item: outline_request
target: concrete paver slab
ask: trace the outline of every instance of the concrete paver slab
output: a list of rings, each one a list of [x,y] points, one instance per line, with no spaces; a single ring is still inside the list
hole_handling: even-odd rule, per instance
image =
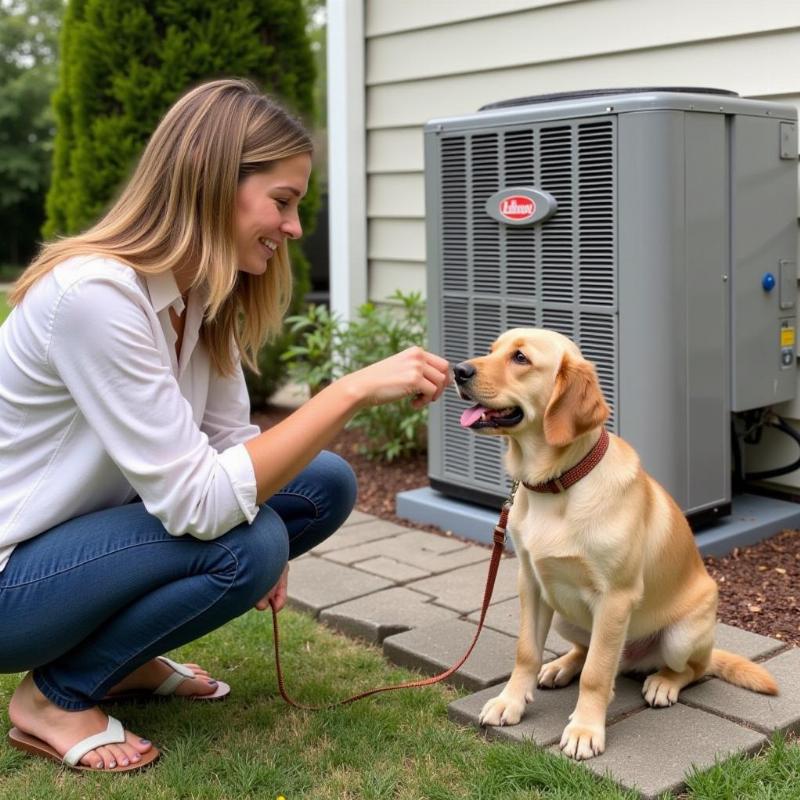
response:
[[[427,674],[436,674],[449,668],[463,656],[473,639],[477,626],[462,620],[454,620],[418,628],[386,638],[383,643],[384,654],[396,664],[420,670]],[[513,666],[515,646],[515,639],[484,628],[470,658],[448,681],[468,689],[476,690],[498,683],[507,679]]]
[[[754,752],[768,741],[763,734],[748,729],[715,715],[677,703],[669,708],[645,709],[609,726],[606,733],[606,752],[600,756],[581,763],[600,776],[610,772],[610,777],[627,789],[638,789],[647,800],[654,800],[664,792],[677,791],[684,785],[685,778],[693,766],[701,770],[710,768],[715,762],[738,752]],[[554,751],[560,752],[556,744]]]
[[[406,530],[401,534],[394,537],[387,541],[376,541],[326,553],[326,557],[343,564],[354,565],[360,562],[382,556],[425,570],[429,574],[440,573],[480,561],[488,557],[484,549],[453,539],[421,531]]]
[[[368,543],[394,537],[408,532],[407,528],[382,520],[372,520],[341,528],[313,549],[314,555],[326,555],[334,551],[344,550]]]
[[[503,633],[517,637],[519,633],[520,619],[520,605],[518,597],[493,604],[488,609],[484,624],[488,627]],[[559,656],[564,654],[571,649],[571,644],[558,634],[552,626],[545,643],[545,648]],[[467,620],[477,622],[480,618],[480,609],[468,615]]]
[[[751,660],[764,657],[784,649],[786,645],[784,642],[737,628],[723,623],[718,623],[715,630],[715,647],[741,655]]]
[[[317,616],[322,609],[393,586],[390,581],[319,558],[309,558],[292,564],[287,596],[291,605]]]
[[[426,577],[431,574],[425,570],[411,566],[383,556],[379,556],[365,561],[356,562],[356,568],[388,579],[400,584]]]
[[[444,574],[408,583],[407,588],[421,592],[434,598],[436,603],[452,609],[466,615],[481,608],[489,565],[489,555],[485,550],[481,550],[482,560],[478,563],[458,569],[454,569]],[[493,602],[500,602],[517,596],[517,561],[513,558],[505,558],[500,561],[492,598]]]
[[[426,602],[424,596],[400,587],[387,589],[325,609],[320,614],[321,621],[347,635],[362,638],[374,643],[381,643],[386,637],[418,627],[422,627],[455,618],[455,612]]]
[[[380,520],[379,518],[374,516],[354,509],[342,525],[342,527],[358,524],[365,522]]]
[[[680,694],[679,702],[713,712],[744,723],[766,733],[777,731],[800,731],[800,648],[793,648],[761,663],[765,668],[771,672],[779,684],[780,692],[779,696],[770,696],[749,691],[732,685],[715,678],[685,690]]]
[[[528,738],[542,747],[559,742],[563,731],[577,702],[579,687],[577,681],[561,689],[538,689],[535,693],[533,703],[529,704],[519,725],[498,727],[490,726],[482,728],[488,738],[509,741],[521,741]],[[455,722],[477,726],[480,712],[486,702],[498,694],[503,686],[494,686],[450,703],[448,707],[448,717]],[[641,685],[621,676],[616,682],[615,696],[608,709],[608,722],[613,723],[614,719],[646,706],[641,694]]]

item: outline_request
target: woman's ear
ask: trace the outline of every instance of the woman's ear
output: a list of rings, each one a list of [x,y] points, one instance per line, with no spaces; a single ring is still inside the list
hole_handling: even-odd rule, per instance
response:
[[[579,436],[604,423],[611,413],[602,394],[594,367],[591,363],[583,359],[576,359],[565,352],[556,376],[554,389],[545,411],[543,422],[545,439],[548,444],[555,447],[565,447]]]

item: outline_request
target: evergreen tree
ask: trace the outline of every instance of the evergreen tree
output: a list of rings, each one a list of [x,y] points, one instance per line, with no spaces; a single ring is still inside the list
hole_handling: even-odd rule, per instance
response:
[[[62,12],[62,0],[18,0],[14,3],[4,2],[0,7],[0,262],[8,262],[18,267],[33,257],[44,216],[44,201],[50,178],[53,129],[54,123],[50,107],[50,95],[55,87],[58,28]]]
[[[302,0],[232,0],[223,4],[213,0],[69,0],[62,33],[60,81],[53,101],[57,123],[52,186],[47,199],[46,237],[82,231],[96,220],[128,179],[144,145],[166,110],[189,88],[206,80],[224,77],[247,77],[311,125],[314,119],[314,59],[306,32],[307,19]],[[260,357],[266,383],[252,386],[257,400],[270,393],[279,380],[277,354],[286,344],[279,341]],[[294,241],[290,245],[295,281],[295,311],[308,289],[308,265]],[[317,185],[313,175],[308,194],[300,209],[304,231],[310,231],[318,203]]]

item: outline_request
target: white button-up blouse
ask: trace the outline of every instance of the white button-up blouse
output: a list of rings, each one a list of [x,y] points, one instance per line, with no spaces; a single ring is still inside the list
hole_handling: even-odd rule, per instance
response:
[[[251,423],[249,401],[241,365],[233,378],[221,377],[212,367],[208,353],[199,337],[204,299],[196,289],[189,296],[179,363],[175,351],[177,337],[168,310],[181,314],[185,308],[172,272],[146,277],[114,259],[96,256],[67,259],[34,284],[0,329],[0,571],[5,567],[15,545],[76,516],[128,503],[138,495],[148,512],[157,517],[169,533],[213,540],[245,520],[251,523],[258,511],[254,467],[243,443],[260,433]]]

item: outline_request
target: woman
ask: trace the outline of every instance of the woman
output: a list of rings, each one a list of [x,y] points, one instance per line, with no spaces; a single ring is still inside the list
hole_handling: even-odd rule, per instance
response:
[[[223,696],[229,689],[196,665],[179,665],[159,656],[212,630],[249,609],[284,606],[289,560],[315,546],[339,527],[354,506],[356,487],[349,465],[323,449],[360,408],[413,396],[416,408],[439,397],[448,381],[445,360],[416,347],[335,381],[280,424],[262,433],[249,423],[249,407],[240,360],[252,366],[264,338],[278,329],[291,292],[286,240],[302,235],[297,206],[306,191],[311,167],[311,141],[301,125],[245,81],[219,80],[196,87],[173,106],[155,131],[131,179],[110,211],[89,231],[48,245],[20,278],[10,298],[14,308],[0,335],[0,672],[29,671],[10,700],[11,745],[82,768],[125,771],[151,763],[159,754],[150,742],[111,720],[96,704],[112,695],[172,692],[198,700]]]

